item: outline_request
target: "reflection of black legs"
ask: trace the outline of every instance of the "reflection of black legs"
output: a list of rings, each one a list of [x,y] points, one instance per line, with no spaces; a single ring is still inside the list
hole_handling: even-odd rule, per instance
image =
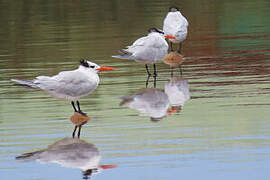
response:
[[[170,49],[171,53],[173,50],[173,44],[174,43],[170,42]]]
[[[179,44],[178,53],[182,54],[181,53],[182,45],[181,41]]]
[[[72,134],[73,139],[74,138],[76,133],[77,128],[79,127],[78,134],[78,138],[80,138],[81,129],[82,125],[76,126],[78,125],[76,125]]]
[[[154,73],[153,77],[155,77],[153,78],[157,77],[156,65],[154,64],[153,63]]]
[[[157,75],[156,66],[157,65],[153,64],[154,72],[153,77],[156,77]],[[145,64],[146,71],[149,77],[150,75],[151,77],[151,73],[149,71],[148,66],[149,65]]]
[[[80,125],[79,128],[78,134],[78,138],[80,138],[81,129],[82,125]]]
[[[148,88],[149,80],[151,76],[149,75],[146,80],[146,88]],[[153,76],[154,80],[154,88],[156,88],[156,84],[157,76]]]
[[[173,77],[173,67],[171,67],[171,77]]]
[[[156,75],[154,78],[154,88],[156,88]]]
[[[146,81],[146,89],[148,86],[148,84],[150,76],[149,74]]]
[[[76,125],[72,134],[73,139],[75,136],[76,131],[77,127]]]
[[[182,77],[182,66],[180,64],[179,69],[181,75]]]
[[[75,112],[77,112],[77,110],[75,106],[74,101],[71,101],[71,103]]]
[[[146,63],[145,66],[148,76],[151,76],[151,73],[149,72],[148,65]]]
[[[148,76],[146,82],[146,88],[148,88],[148,87],[150,76]],[[156,76],[152,77],[154,78],[154,88],[156,88],[156,80],[157,80]]]
[[[153,64],[154,74],[153,72],[154,83],[154,87],[156,87],[156,81],[157,73],[156,66],[157,65]],[[148,66],[149,65],[145,64],[146,70],[148,74],[148,76],[146,82],[146,87],[147,89],[148,85],[151,74],[149,71]]]

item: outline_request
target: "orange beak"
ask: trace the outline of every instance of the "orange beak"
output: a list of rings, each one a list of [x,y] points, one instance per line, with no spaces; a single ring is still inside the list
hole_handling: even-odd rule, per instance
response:
[[[171,35],[166,35],[165,38],[168,39],[176,39],[176,37]]]
[[[104,169],[108,169],[117,168],[117,165],[115,164],[111,165],[100,165],[99,168]]]
[[[115,70],[115,69],[108,67],[104,67],[106,66],[102,67],[101,67],[96,70],[101,71],[108,71]]]

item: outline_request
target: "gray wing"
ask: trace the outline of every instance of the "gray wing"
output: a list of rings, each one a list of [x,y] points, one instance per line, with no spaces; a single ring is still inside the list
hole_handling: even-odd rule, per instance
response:
[[[111,56],[113,57],[123,59],[139,60],[156,61],[160,60],[167,54],[168,46],[168,45],[164,38],[160,35],[156,33],[154,34],[150,34],[147,36],[140,38],[134,42],[131,46],[127,46],[127,48],[122,50],[119,51],[121,51],[121,55],[115,56]]]
[[[160,60],[167,54],[168,46],[167,42],[165,40],[162,36],[157,33],[152,33],[147,36],[140,39],[136,41],[135,42],[133,45],[128,47],[127,51],[132,53],[136,60],[149,60],[156,61]]]
[[[34,82],[36,85],[37,83],[40,88],[40,89],[44,90],[57,96],[58,95],[60,96],[61,94],[69,96],[80,96],[89,93],[91,89],[95,89],[97,85],[95,82],[92,82],[88,80],[88,76],[87,78],[84,73],[77,71],[64,71],[55,76],[50,77],[48,76],[38,76]]]

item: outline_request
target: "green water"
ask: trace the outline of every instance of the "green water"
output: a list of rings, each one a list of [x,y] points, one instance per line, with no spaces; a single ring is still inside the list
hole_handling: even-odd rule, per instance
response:
[[[0,0],[0,133],[0,179],[82,179],[80,169],[67,168],[51,163],[44,164],[34,161],[23,163],[16,161],[15,157],[24,153],[40,150],[65,137],[70,137],[74,127],[68,119],[73,113],[70,103],[53,98],[41,91],[36,91],[16,86],[9,80],[13,78],[31,79],[39,75],[56,75],[59,71],[76,69],[81,58],[86,58],[99,64],[113,67],[118,70],[100,73],[101,81],[99,87],[90,95],[81,100],[81,108],[91,117],[91,121],[82,128],[81,139],[96,146],[102,157],[101,164],[118,164],[117,168],[103,171],[97,175],[93,175],[93,179],[178,179],[182,178],[193,179],[266,179],[268,175],[270,144],[270,102],[269,86],[270,78],[270,25],[269,21],[270,3],[265,0],[254,1],[250,0],[238,1],[200,1],[196,0],[188,1],[81,1],[76,0],[60,1],[14,1]],[[168,8],[172,4],[177,4],[190,23],[188,38],[183,44],[183,53],[186,58],[183,68],[183,78],[188,82],[191,99],[186,101],[181,111],[165,118],[158,122],[151,122],[149,117],[140,115],[138,111],[120,105],[120,96],[131,94],[145,87],[146,76],[144,65],[134,62],[115,59],[110,56],[117,54],[117,50],[130,44],[139,37],[146,35],[149,27],[161,27]],[[164,84],[170,80],[170,68],[161,62],[158,66],[157,88],[163,90]],[[154,87],[152,78],[149,83],[149,87]]]

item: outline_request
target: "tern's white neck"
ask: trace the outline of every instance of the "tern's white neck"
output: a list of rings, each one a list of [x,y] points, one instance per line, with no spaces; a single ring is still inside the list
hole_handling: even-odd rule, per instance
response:
[[[85,80],[87,79],[88,82],[92,83],[91,87],[92,85],[94,88],[94,90],[99,83],[99,81],[98,70],[86,67],[80,65],[78,69],[76,70],[81,72],[86,76],[84,77],[88,77]]]
[[[148,35],[159,37],[161,37],[165,38],[164,35],[157,32],[150,32]]]
[[[81,65],[79,65],[78,69],[79,71],[83,71],[88,73],[91,72],[89,73],[93,73],[97,74],[99,72],[97,70],[87,67],[85,67]]]

